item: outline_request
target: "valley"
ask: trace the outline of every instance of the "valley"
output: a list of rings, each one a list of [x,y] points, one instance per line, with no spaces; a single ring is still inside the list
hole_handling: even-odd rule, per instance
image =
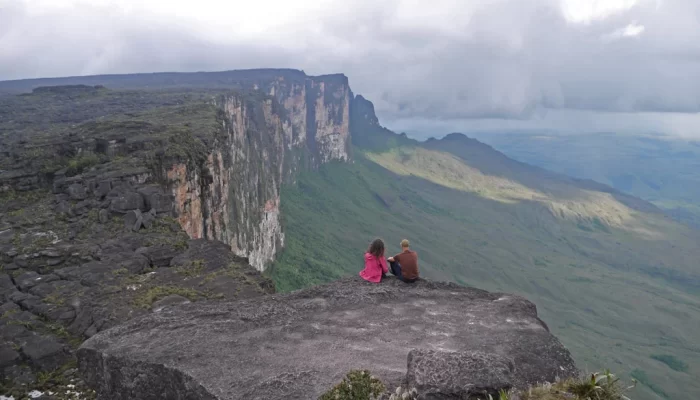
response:
[[[421,257],[421,272],[427,277],[487,289],[521,294],[535,302],[543,319],[574,355],[582,370],[593,371],[607,367],[639,381],[634,399],[679,399],[700,391],[693,374],[700,366],[700,342],[694,333],[700,330],[700,272],[697,268],[699,232],[669,218],[655,206],[597,183],[573,179],[514,161],[482,143],[458,134],[420,144],[390,133],[377,125],[355,121],[352,139],[365,147],[354,147],[354,164],[333,163],[322,167],[318,172],[301,174],[296,184],[283,187],[281,201],[287,244],[270,272],[279,290],[291,290],[353,274],[361,270],[362,252],[375,235],[387,241],[390,255],[399,251],[398,241],[407,236]],[[370,141],[362,135],[376,134]]]
[[[585,179],[591,179],[652,202],[680,221],[700,227],[700,142],[692,139],[660,135],[595,133],[564,135],[532,133],[496,133],[475,133],[476,138],[495,147],[514,159],[574,177]]]

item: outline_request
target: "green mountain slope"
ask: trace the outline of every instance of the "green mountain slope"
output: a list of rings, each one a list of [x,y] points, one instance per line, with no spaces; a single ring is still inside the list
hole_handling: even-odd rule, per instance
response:
[[[595,370],[606,366],[641,380],[634,399],[680,399],[700,397],[700,384],[694,378],[700,369],[700,293],[698,233],[666,217],[649,204],[595,183],[578,181],[515,162],[487,146],[460,135],[420,144],[382,130],[383,139],[359,139],[363,146],[355,149],[355,163],[326,165],[317,172],[302,174],[296,183],[283,188],[281,201],[286,233],[286,247],[270,272],[280,290],[289,290],[360,272],[363,252],[373,236],[384,237],[390,253],[397,252],[400,239],[409,237],[420,255],[422,275],[492,290],[519,293],[534,301],[553,332],[570,348],[582,370]],[[353,135],[360,137],[379,131],[380,126],[354,123]]]
[[[626,135],[607,133],[572,135],[514,134],[480,134],[476,138],[492,145],[509,156],[528,163],[576,177],[590,179],[609,185],[617,189],[652,202],[680,220],[700,226],[700,142],[686,139],[660,136]]]

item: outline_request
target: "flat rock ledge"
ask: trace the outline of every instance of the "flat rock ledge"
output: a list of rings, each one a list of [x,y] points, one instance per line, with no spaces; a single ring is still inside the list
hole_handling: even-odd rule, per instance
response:
[[[538,317],[535,305],[521,297],[423,280],[411,285],[389,278],[379,284],[372,284],[355,277],[295,292],[230,302],[201,302],[172,306],[99,333],[86,341],[78,351],[79,368],[86,382],[97,391],[100,399],[316,399],[354,369],[366,369],[383,381],[390,390],[400,385],[409,385],[418,389],[424,399],[468,399],[477,394],[510,387],[523,388],[536,383],[549,382],[578,373],[571,355]]]

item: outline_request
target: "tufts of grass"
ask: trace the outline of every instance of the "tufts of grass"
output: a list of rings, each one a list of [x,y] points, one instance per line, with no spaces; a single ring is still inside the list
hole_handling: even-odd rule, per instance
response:
[[[591,374],[589,378],[585,379],[573,380],[566,385],[567,391],[580,399],[587,400],[616,400],[627,399],[624,393],[630,389],[622,386],[619,379],[614,375],[608,371],[601,373],[597,373]]]
[[[57,292],[46,296],[44,299],[45,302],[51,304],[58,306],[64,305],[65,303],[65,298],[60,295],[61,294]]]
[[[554,383],[539,384],[522,391],[514,390],[501,390],[496,396],[489,394],[473,397],[476,400],[615,400],[630,400],[625,394],[635,386],[624,386],[617,377],[608,371],[601,373],[596,373],[576,379],[561,380]],[[367,400],[379,398],[386,398],[386,389],[382,382],[371,375],[369,371],[353,370],[337,385],[321,396],[319,400]],[[415,399],[419,397],[419,393],[414,389],[399,387],[395,392],[389,396],[389,400]]]
[[[205,261],[201,259],[193,260],[190,265],[175,268],[176,272],[187,277],[199,277],[203,273],[205,265]]]
[[[19,310],[17,309],[10,309],[12,310],[5,311],[0,318],[6,319],[19,312]]]
[[[13,320],[9,322],[8,325],[15,325],[22,326],[27,329],[30,330],[34,330],[35,328],[34,324],[33,323],[29,321]]]
[[[192,301],[196,301],[206,296],[196,290],[174,286],[156,286],[148,289],[134,299],[134,305],[139,308],[148,309],[152,306],[153,303],[161,299],[170,295],[180,295]]]
[[[99,156],[93,153],[86,153],[77,155],[67,161],[67,175],[70,176],[77,175],[90,168],[95,165],[99,164],[100,160]]]
[[[129,274],[129,270],[125,268],[121,267],[123,268],[119,268],[112,271],[112,274],[115,276],[124,276]]]

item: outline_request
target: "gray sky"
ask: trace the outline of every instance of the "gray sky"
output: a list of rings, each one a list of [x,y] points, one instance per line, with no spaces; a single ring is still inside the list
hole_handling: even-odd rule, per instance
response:
[[[342,72],[348,76],[353,90],[373,101],[383,124],[419,137],[438,136],[451,131],[549,129],[565,132],[600,130],[661,132],[698,137],[700,131],[700,0],[297,0],[291,1],[241,0],[0,0],[0,80],[35,77],[138,72],[216,70],[263,67],[287,67],[303,69],[310,74]]]

